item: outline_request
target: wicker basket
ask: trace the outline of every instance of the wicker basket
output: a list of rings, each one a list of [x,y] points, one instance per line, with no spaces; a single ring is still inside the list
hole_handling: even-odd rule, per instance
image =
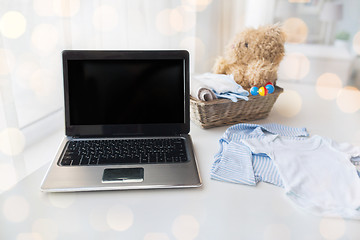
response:
[[[274,93],[263,96],[254,96],[250,95],[248,101],[240,100],[237,103],[227,99],[218,99],[211,101],[201,101],[191,97],[190,100],[190,105],[191,109],[190,114],[191,120],[203,128],[209,128],[226,125],[232,125],[237,123],[266,118],[271,110],[277,98],[284,90],[276,85]]]

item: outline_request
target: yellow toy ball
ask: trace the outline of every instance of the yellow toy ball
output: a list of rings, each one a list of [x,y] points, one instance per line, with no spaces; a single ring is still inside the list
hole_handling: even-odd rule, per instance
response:
[[[266,96],[267,94],[267,89],[263,87],[260,87],[258,91],[260,96]]]

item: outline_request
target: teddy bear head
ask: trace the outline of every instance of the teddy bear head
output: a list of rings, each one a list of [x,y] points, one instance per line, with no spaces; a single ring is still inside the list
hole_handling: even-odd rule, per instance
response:
[[[285,53],[284,45],[286,38],[285,34],[279,25],[275,24],[276,25],[262,26],[256,29],[252,28],[246,29],[235,36],[227,48],[227,52],[228,58],[232,59],[233,63],[244,64],[248,64],[253,61],[261,60],[269,62],[274,66],[278,66],[283,58]]]

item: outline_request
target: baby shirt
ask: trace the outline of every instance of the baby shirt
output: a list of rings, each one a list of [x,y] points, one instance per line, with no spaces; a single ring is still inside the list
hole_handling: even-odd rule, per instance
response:
[[[325,216],[339,216],[347,218],[360,219],[360,181],[356,167],[351,163],[352,158],[360,157],[360,148],[347,143],[340,144],[326,138],[318,136],[314,136],[309,138],[301,138],[293,139],[276,135],[267,135],[260,138],[242,139],[241,142],[247,146],[252,153],[257,154],[266,154],[273,161],[277,168],[288,197],[303,209]]]
[[[261,125],[255,124],[240,123],[232,126],[227,129],[219,141],[220,145],[220,151],[215,155],[215,159],[211,171],[211,179],[233,183],[237,183],[251,185],[255,185],[261,181],[270,183],[283,188],[282,182],[276,166],[270,158],[265,154],[253,154],[248,147],[246,147],[240,140],[251,138],[260,138],[269,135],[276,135],[287,136],[295,139],[309,136],[305,128],[298,128],[290,127],[278,124],[265,124]]]

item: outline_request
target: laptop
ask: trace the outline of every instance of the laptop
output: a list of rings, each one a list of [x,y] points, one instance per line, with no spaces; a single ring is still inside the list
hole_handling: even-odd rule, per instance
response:
[[[62,52],[63,64],[66,136],[62,142],[54,160],[50,166],[41,185],[41,190],[48,192],[114,190],[143,189],[199,187],[201,182],[190,135],[189,100],[189,54],[186,50],[136,51],[106,51],[84,50],[66,50]]]

